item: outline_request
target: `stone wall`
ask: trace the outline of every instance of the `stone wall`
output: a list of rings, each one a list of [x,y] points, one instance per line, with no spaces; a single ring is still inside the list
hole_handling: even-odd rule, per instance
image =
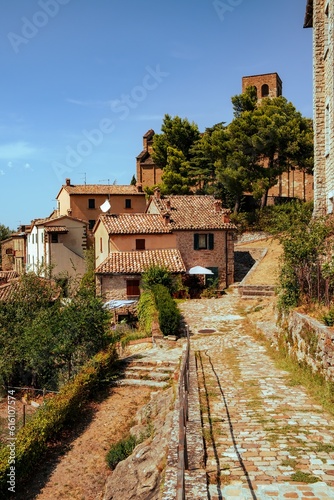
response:
[[[314,372],[318,372],[325,377],[325,379],[334,381],[334,328],[327,327],[315,319],[303,314],[296,312],[290,314],[286,331],[280,331],[278,335],[281,340],[285,340],[289,350],[289,354],[294,357],[310,366]]]
[[[177,247],[180,251],[187,270],[198,265],[204,267],[218,267],[219,287],[226,288],[234,282],[234,243],[232,231],[222,231],[209,230],[205,231],[198,231],[198,233],[214,233],[214,246],[213,250],[207,250],[203,249],[197,250],[194,249],[194,231],[176,231],[177,243]]]
[[[333,81],[333,44],[329,37],[333,37],[334,14],[331,3],[324,0],[314,0],[313,5],[313,93],[314,137],[314,215],[319,216],[333,212],[334,192],[334,130],[333,125],[334,121],[333,96],[334,92]],[[327,16],[325,6],[328,5],[328,15]]]

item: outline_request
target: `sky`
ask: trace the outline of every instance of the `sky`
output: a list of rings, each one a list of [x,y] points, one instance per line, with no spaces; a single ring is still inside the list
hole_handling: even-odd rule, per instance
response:
[[[283,82],[283,94],[305,117],[312,117],[312,29],[303,29],[306,0],[14,0],[2,0],[0,24],[0,54],[2,70],[0,101],[0,223],[15,230],[21,224],[29,224],[32,219],[49,216],[56,206],[56,197],[66,177],[74,184],[129,184],[136,171],[136,157],[142,150],[142,136],[150,129],[160,133],[164,115],[179,116],[197,124],[201,131],[219,122],[229,123],[233,119],[231,97],[241,92],[242,76],[277,72]]]

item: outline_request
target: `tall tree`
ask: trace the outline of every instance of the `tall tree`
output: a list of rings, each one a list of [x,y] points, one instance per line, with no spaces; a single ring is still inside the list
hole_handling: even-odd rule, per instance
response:
[[[154,162],[163,169],[167,165],[168,157],[168,148],[172,148],[183,154],[185,161],[189,160],[191,156],[190,150],[192,146],[200,137],[200,133],[198,127],[195,123],[190,123],[187,118],[183,119],[178,116],[173,118],[166,113],[161,128],[162,134],[155,134],[153,138],[153,150],[152,157]]]
[[[13,232],[10,228],[2,224],[0,224],[0,241],[4,240],[10,237],[10,236]]]
[[[255,198],[261,199],[261,206],[266,206],[269,189],[276,184],[280,174],[287,171],[291,166],[310,171],[312,167],[312,153],[313,149],[312,134],[312,124],[310,120],[303,117],[292,104],[283,97],[263,99],[261,103],[253,109],[242,110],[242,104],[235,96],[234,101],[239,103],[233,120],[228,127],[228,136],[226,157],[219,167],[217,174],[229,191],[233,185],[235,192],[235,210],[237,211],[242,190],[251,192]]]

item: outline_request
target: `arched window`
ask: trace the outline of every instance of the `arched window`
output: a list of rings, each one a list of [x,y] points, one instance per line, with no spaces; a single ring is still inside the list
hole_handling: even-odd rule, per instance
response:
[[[263,84],[261,88],[261,97],[268,97],[269,95],[269,86],[267,84]]]

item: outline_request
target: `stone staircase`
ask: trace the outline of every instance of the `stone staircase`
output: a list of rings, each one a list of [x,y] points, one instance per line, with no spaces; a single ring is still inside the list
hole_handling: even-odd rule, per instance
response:
[[[171,380],[177,376],[179,370],[180,362],[181,349],[175,349],[176,353],[173,357],[170,352],[158,348],[154,348],[142,353],[129,356],[122,359],[123,372],[115,384],[119,386],[146,386],[159,389],[165,388],[169,386]]]
[[[275,294],[275,286],[271,285],[252,285],[240,284],[238,287],[238,292],[241,297],[249,297],[270,296],[274,296]]]

